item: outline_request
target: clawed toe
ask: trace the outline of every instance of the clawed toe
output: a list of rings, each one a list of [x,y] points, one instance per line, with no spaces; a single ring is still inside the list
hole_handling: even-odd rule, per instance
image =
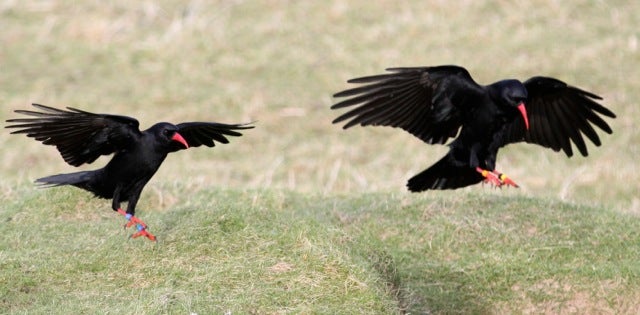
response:
[[[476,167],[476,171],[482,175],[485,179],[483,180],[495,187],[510,186],[517,188],[520,187],[516,183],[503,173],[499,173],[495,171],[490,171],[486,170]]]
[[[121,209],[118,209],[117,212],[123,215],[127,219],[127,223],[124,226],[125,229],[132,226],[136,226],[137,232],[131,235],[130,238],[136,238],[142,236],[146,237],[150,240],[154,241],[157,239],[154,235],[147,231],[148,225],[141,220],[133,215],[127,213]]]
[[[156,237],[154,235],[147,231],[145,227],[139,224],[138,223],[137,228],[138,232],[135,233],[130,236],[130,238],[136,238],[142,236],[146,237],[150,240],[152,241],[156,241]]]

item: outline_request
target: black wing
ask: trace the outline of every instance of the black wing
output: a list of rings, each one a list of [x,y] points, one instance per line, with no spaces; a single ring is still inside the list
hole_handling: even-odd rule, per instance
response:
[[[583,134],[597,146],[601,145],[600,139],[592,125],[597,126],[608,134],[612,133],[611,127],[599,115],[615,118],[616,114],[595,101],[603,99],[594,94],[569,85],[557,79],[545,77],[534,77],[527,80],[524,84],[528,92],[528,100],[526,104],[526,108],[530,125],[527,131],[521,118],[506,126],[502,145],[523,141],[540,145],[558,151],[562,149],[570,158],[573,154],[572,142],[584,157],[588,154]]]
[[[471,77],[466,69],[456,66],[438,66],[436,67],[394,68],[387,69],[390,73],[353,79],[347,82],[352,83],[361,83],[365,85],[337,93],[333,97],[350,97],[330,107],[334,109],[355,106],[356,107],[335,119],[333,123],[349,120],[343,128],[347,128],[357,125],[365,126],[370,125],[375,125],[398,127],[409,132],[429,144],[446,142],[448,138],[456,136],[462,123],[462,112],[471,108],[474,104],[469,100],[483,94],[484,90]]]
[[[18,129],[11,134],[25,134],[47,145],[54,145],[68,164],[75,166],[79,166],[85,163],[93,163],[99,156],[110,154],[125,148],[141,135],[138,121],[134,118],[123,116],[92,113],[72,108],[65,110],[58,109],[38,104],[31,104],[41,111],[15,110],[16,113],[35,117],[12,119],[6,121],[13,124],[5,127]]]
[[[203,145],[210,147],[215,146],[215,141],[222,143],[230,143],[226,136],[241,136],[242,134],[234,130],[252,129],[255,126],[247,124],[227,124],[211,122],[188,122],[177,124],[178,132],[186,141],[190,147],[197,147]],[[185,148],[180,144],[176,142],[171,151],[174,152]]]

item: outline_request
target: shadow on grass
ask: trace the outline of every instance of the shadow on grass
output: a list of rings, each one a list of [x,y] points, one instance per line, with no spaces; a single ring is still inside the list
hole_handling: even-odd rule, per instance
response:
[[[384,250],[370,248],[372,249],[363,255],[368,261],[370,265],[379,275],[393,299],[397,301],[399,311],[403,314],[484,314],[491,313],[491,307],[487,301],[473,292],[473,275],[459,270],[454,270],[450,265],[434,266],[425,261],[424,265],[416,265],[398,264],[392,255]]]
[[[329,217],[330,221],[354,236],[351,248],[355,256],[361,257],[370,268],[375,271],[392,299],[396,301],[399,313],[406,314],[483,314],[492,313],[492,301],[481,293],[489,289],[482,288],[482,275],[476,274],[473,266],[471,270],[462,267],[467,263],[448,260],[444,253],[456,249],[436,250],[433,257],[429,257],[430,250],[425,248],[425,233],[415,231],[429,231],[438,235],[452,235],[450,231],[440,231],[447,226],[446,222],[434,222],[445,216],[434,216],[433,220],[424,220],[422,203],[413,203],[398,207],[404,201],[388,198],[381,202],[376,199],[372,201],[365,198],[361,200],[350,200],[351,206],[345,207],[339,203]],[[442,244],[433,244],[438,248],[448,248],[447,241]],[[441,240],[434,237],[434,242]]]

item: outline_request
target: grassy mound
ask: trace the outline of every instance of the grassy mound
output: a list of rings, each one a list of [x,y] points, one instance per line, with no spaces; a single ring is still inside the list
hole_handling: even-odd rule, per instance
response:
[[[356,197],[311,195],[275,190],[203,190],[191,193],[188,200],[179,197],[170,208],[162,203],[184,192],[184,187],[163,187],[164,194],[142,200],[153,209],[139,213],[159,239],[157,244],[143,239],[129,240],[120,226],[125,220],[108,209],[108,205],[74,189],[24,190],[22,198],[5,200],[0,248],[3,257],[0,272],[1,308],[10,312],[25,313],[107,313],[124,312],[147,313],[342,313],[471,313],[544,311],[557,312],[632,311],[639,287],[633,279],[640,272],[638,248],[628,245],[640,242],[640,222],[602,208],[581,207],[559,202],[509,196],[466,194],[422,195],[374,193]]]

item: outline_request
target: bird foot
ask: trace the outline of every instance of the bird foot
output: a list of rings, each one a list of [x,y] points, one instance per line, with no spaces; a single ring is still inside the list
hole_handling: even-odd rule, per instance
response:
[[[123,215],[128,221],[124,226],[125,229],[135,225],[137,230],[137,232],[131,235],[130,234],[130,238],[136,238],[142,236],[146,236],[150,241],[155,241],[156,239],[154,235],[147,231],[147,225],[143,221],[136,217],[132,215],[127,213],[121,209],[118,209],[117,212]]]
[[[150,240],[152,241],[156,241],[156,237],[154,235],[147,231],[145,227],[140,224],[137,224],[136,227],[138,231],[130,236],[130,238],[136,238],[142,236],[146,237]]]
[[[485,179],[484,181],[489,183],[495,187],[510,186],[517,188],[520,187],[505,174],[494,171],[490,171],[486,170],[476,167],[476,171],[480,173]]]

